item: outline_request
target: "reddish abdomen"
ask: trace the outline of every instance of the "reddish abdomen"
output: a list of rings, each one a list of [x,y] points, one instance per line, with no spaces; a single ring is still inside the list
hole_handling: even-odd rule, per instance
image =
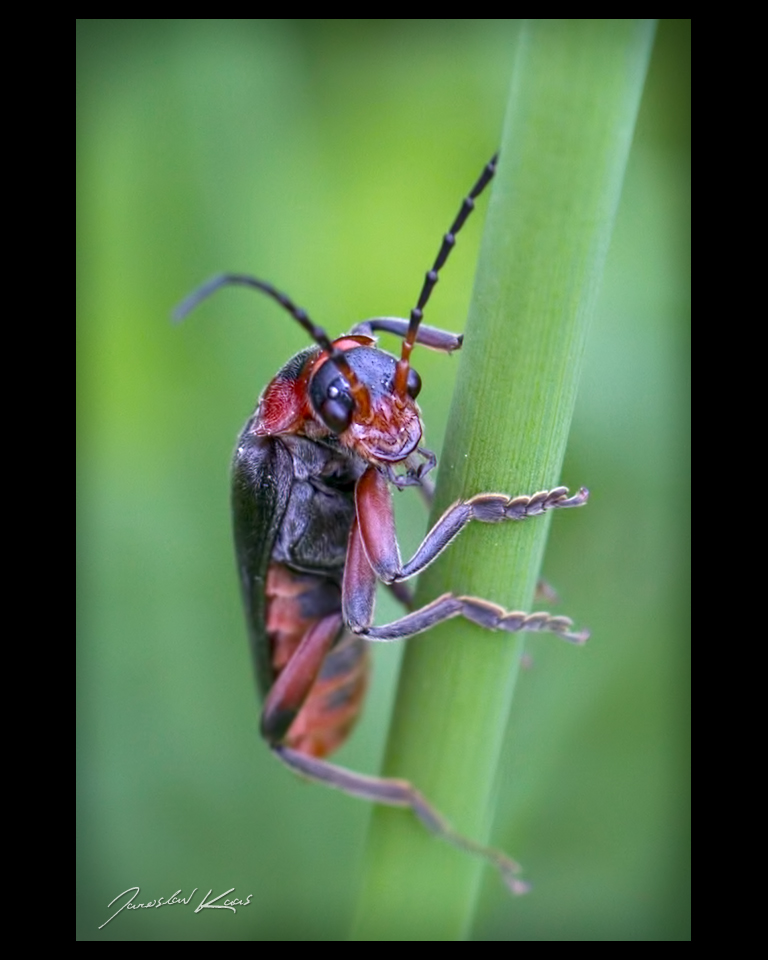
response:
[[[314,681],[308,677],[309,693],[282,742],[295,750],[316,757],[326,757],[341,746],[353,728],[360,711],[367,684],[368,668],[367,644],[357,636],[342,630],[340,637],[327,655]],[[275,680],[290,660],[308,630],[322,618],[341,610],[340,587],[336,582],[316,575],[299,573],[274,562],[268,569],[266,589],[267,605],[266,628]]]

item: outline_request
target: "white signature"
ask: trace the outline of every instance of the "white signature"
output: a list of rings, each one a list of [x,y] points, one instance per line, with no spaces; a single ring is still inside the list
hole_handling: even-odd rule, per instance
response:
[[[127,894],[133,893],[131,897],[123,903],[110,918],[97,929],[102,929],[124,909],[132,910],[153,908],[181,903],[188,906],[198,888],[194,888],[187,898],[181,897],[181,889],[177,890],[171,897],[167,898],[160,897],[156,899],[138,903],[134,903],[140,892],[140,887],[134,886],[127,889],[113,899],[108,905],[108,909]],[[212,889],[204,896],[194,911],[195,915],[205,909],[227,909],[237,913],[236,906],[246,906],[250,904],[252,893],[244,900],[237,898],[227,899],[220,903],[216,902],[232,893],[235,889],[234,887],[211,899]]]

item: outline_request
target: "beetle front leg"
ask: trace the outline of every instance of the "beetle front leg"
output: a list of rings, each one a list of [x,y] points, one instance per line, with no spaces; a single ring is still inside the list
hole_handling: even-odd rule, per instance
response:
[[[463,335],[422,324],[418,329],[415,342],[437,351],[450,353],[461,348],[463,340]],[[372,336],[375,331],[388,332],[403,338],[407,336],[409,325],[409,320],[395,317],[380,317],[369,319],[356,324],[349,333],[353,335]]]
[[[380,804],[410,808],[426,828],[437,837],[466,852],[484,859],[499,870],[503,880],[513,894],[522,894],[528,891],[529,885],[517,877],[520,868],[517,863],[501,851],[480,844],[456,832],[445,819],[410,782],[403,780],[373,777],[354,772],[281,745],[273,745],[273,752],[293,771],[309,779],[340,790],[352,796]]]
[[[369,468],[358,480],[355,491],[356,513],[366,555],[378,578],[386,583],[408,579],[420,572],[434,560],[471,520],[493,523],[509,520],[520,520],[541,514],[551,509],[583,506],[588,501],[589,491],[583,487],[571,498],[567,487],[509,498],[505,494],[481,493],[465,501],[458,501],[450,506],[427,534],[411,559],[402,565],[397,544],[390,493],[385,478],[374,468]]]

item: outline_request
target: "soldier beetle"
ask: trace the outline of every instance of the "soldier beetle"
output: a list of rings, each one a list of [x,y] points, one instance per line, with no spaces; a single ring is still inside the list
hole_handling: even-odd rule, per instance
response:
[[[486,600],[450,592],[415,610],[405,582],[428,566],[471,521],[490,523],[530,518],[551,509],[584,506],[589,496],[585,487],[571,497],[565,487],[515,497],[483,492],[449,506],[408,561],[402,562],[396,536],[390,488],[419,487],[429,502],[432,487],[427,474],[436,464],[435,454],[421,446],[422,424],[416,401],[422,382],[409,361],[416,343],[448,354],[462,347],[462,336],[422,324],[423,312],[458,233],[497,169],[494,155],[464,201],[441,246],[409,318],[377,317],[357,323],[349,333],[333,340],[281,291],[257,278],[236,273],[217,276],[192,293],[174,312],[177,320],[224,285],[248,286],[272,298],[303,327],[315,343],[291,358],[266,387],[238,440],[233,462],[232,497],[235,546],[249,634],[263,705],[260,730],[275,755],[299,775],[373,802],[410,808],[432,833],[495,866],[512,892],[523,893],[528,885],[518,878],[519,866],[505,854],[458,834],[410,782],[362,775],[324,760],[344,742],[358,718],[367,683],[368,643],[404,640],[452,617],[461,617],[491,630],[549,632],[579,645],[587,640],[587,631],[573,631],[570,618],[542,613],[509,612]],[[386,626],[372,624],[377,581],[387,584],[409,611]],[[403,338],[400,358],[378,349],[375,333],[387,332]]]

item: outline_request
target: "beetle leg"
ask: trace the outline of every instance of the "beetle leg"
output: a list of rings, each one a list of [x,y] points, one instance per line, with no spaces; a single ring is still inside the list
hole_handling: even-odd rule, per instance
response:
[[[298,714],[317,678],[326,657],[342,627],[342,616],[338,613],[333,613],[317,621],[306,633],[298,647],[277,678],[265,699],[261,720],[262,735],[272,744],[283,738]]]
[[[385,642],[404,639],[429,629],[439,623],[460,616],[489,630],[502,630],[508,632],[543,632],[554,633],[563,639],[578,645],[584,644],[589,637],[588,630],[575,632],[570,630],[574,622],[570,618],[542,612],[527,613],[519,611],[510,612],[499,606],[483,599],[446,593],[430,603],[388,624],[377,626],[350,623],[350,628],[366,640]]]
[[[459,616],[492,630],[503,630],[507,632],[540,631],[553,633],[573,643],[582,644],[588,639],[588,631],[570,631],[573,622],[570,618],[542,612],[531,613],[508,611],[484,599],[447,593],[428,604],[388,624],[372,627],[377,573],[363,531],[364,527],[369,537],[374,537],[378,568],[402,569],[397,542],[394,535],[394,520],[391,510],[380,509],[363,517],[356,516],[350,536],[342,589],[342,606],[344,623],[355,633],[367,640],[385,642],[405,639],[429,629],[438,623]],[[401,577],[395,576],[385,581],[388,585],[400,582]],[[386,487],[382,485],[381,489],[389,496]]]
[[[436,811],[410,782],[404,780],[381,778],[363,775],[276,744],[272,751],[293,771],[309,779],[341,790],[350,795],[381,804],[410,808],[427,829],[441,839],[464,851],[482,858],[497,868],[508,888],[515,894],[528,892],[529,885],[517,877],[521,867],[503,852],[482,845],[456,832],[440,813]]]
[[[390,493],[385,479],[375,468],[369,468],[358,480],[355,491],[356,515],[366,555],[377,577],[386,583],[410,578],[420,572],[436,558],[471,520],[493,523],[508,520],[520,520],[541,514],[550,509],[582,506],[588,501],[589,491],[583,487],[571,498],[566,487],[511,498],[498,493],[481,493],[465,501],[458,501],[449,507],[428,533],[410,561],[402,565],[397,545]]]
[[[500,522],[506,520],[521,520],[541,514],[551,509],[583,506],[587,502],[589,494],[587,489],[582,487],[574,496],[568,497],[568,487],[557,487],[550,491],[540,491],[530,496],[524,495],[510,498],[503,494],[489,493],[478,494],[466,501],[458,501],[448,508],[427,534],[411,560],[404,564],[398,575],[398,579],[406,579],[418,573],[433,561],[468,523],[473,520],[490,523]]]
[[[463,335],[454,333],[430,326],[420,325],[415,342],[438,351],[449,353],[461,348],[463,341]],[[357,324],[350,330],[350,335],[372,336],[375,331],[388,332],[405,339],[408,331],[409,323],[408,319],[393,317],[381,317],[368,319]]]
[[[492,630],[552,632],[569,641],[581,644],[589,637],[586,631],[572,632],[570,618],[543,613],[510,612],[490,602],[474,597],[445,594],[427,605],[385,625],[372,627],[376,578],[390,585],[409,578],[431,563],[471,519],[489,522],[524,518],[558,506],[579,506],[586,502],[588,494],[585,488],[569,499],[567,488],[561,487],[529,497],[510,498],[499,494],[481,494],[466,501],[460,501],[450,507],[428,534],[409,563],[402,563],[397,542],[390,491],[385,480],[377,470],[371,468],[359,479],[356,489],[356,515],[350,536],[342,590],[342,605],[344,621],[352,631],[371,641],[390,641],[403,639],[424,631],[441,622],[459,616]]]
[[[355,633],[361,632],[358,628],[364,628],[372,624],[376,587],[376,575],[366,555],[357,517],[354,519],[348,543],[347,554],[342,583],[342,610],[344,623]],[[391,512],[388,519],[393,522]],[[395,551],[397,546],[395,541]]]
[[[410,486],[428,487],[428,491],[424,494],[429,506],[434,492],[434,484],[427,476],[437,465],[437,458],[434,452],[424,447],[418,447],[416,453],[411,455],[405,462],[407,468],[405,474],[397,474],[392,464],[388,464],[382,468],[386,475],[387,480],[400,490]],[[417,464],[417,458],[421,456],[422,462]]]

